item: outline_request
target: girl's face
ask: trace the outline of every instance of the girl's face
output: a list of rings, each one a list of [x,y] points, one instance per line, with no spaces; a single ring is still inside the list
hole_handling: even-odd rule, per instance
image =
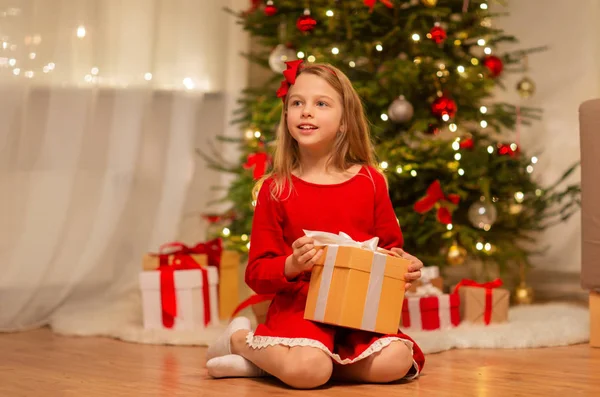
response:
[[[322,78],[312,74],[305,73],[298,76],[294,84],[290,88],[287,105],[287,126],[290,133],[301,149],[307,149],[311,151],[324,152],[331,150],[336,136],[341,127],[341,121],[343,109],[340,95]]]

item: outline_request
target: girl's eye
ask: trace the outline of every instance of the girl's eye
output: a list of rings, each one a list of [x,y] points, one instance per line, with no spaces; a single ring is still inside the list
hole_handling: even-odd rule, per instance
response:
[[[327,103],[323,101],[320,101],[316,103],[318,104],[316,105],[321,106],[327,106]]]
[[[300,105],[300,101],[298,100],[294,100],[291,105],[293,106],[297,106]]]

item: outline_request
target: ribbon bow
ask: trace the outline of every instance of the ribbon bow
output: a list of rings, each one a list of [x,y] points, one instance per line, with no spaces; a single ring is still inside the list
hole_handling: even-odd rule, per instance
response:
[[[456,285],[454,289],[454,293],[458,292],[460,288],[464,286],[471,287],[485,288],[486,292],[486,297],[484,317],[484,321],[487,326],[491,321],[492,308],[493,304],[492,299],[492,295],[493,289],[501,287],[503,283],[501,279],[498,278],[492,281],[484,283],[479,283],[473,280],[467,279],[463,279]]]
[[[287,69],[283,73],[285,79],[282,81],[280,86],[277,92],[277,97],[282,98],[284,101],[290,86],[296,83],[295,82],[299,68],[303,62],[300,58],[299,60],[289,61],[285,62]]]
[[[433,285],[428,283],[429,284],[424,284],[417,287],[415,292],[408,291],[404,294],[408,297],[420,297],[435,296],[439,296],[443,295],[443,291]]]
[[[375,4],[377,0],[363,0],[364,5],[370,8],[370,12],[372,12]],[[379,1],[385,5],[385,6],[389,8],[393,8],[393,5],[390,0],[381,0]]]
[[[334,245],[354,247],[361,248],[375,252],[380,250],[378,247],[379,240],[378,236],[362,242],[354,241],[350,236],[343,232],[336,234],[326,232],[303,230],[306,236],[311,237],[315,240],[315,245]]]
[[[440,223],[447,224],[452,224],[452,217],[450,212],[446,206],[442,203],[447,202],[455,204],[459,204],[460,196],[456,194],[452,194],[444,195],[439,180],[435,180],[428,188],[426,192],[426,196],[419,200],[414,205],[414,210],[421,214],[429,211],[438,203],[440,203],[437,213],[437,218]]]
[[[192,247],[190,247],[178,241],[167,243],[160,246],[159,250],[161,262],[161,267],[169,255],[175,255],[179,258],[192,254],[207,254],[208,266],[215,266],[219,271],[220,267],[221,257],[223,249],[223,246],[221,238],[217,238],[203,243],[199,243]]]

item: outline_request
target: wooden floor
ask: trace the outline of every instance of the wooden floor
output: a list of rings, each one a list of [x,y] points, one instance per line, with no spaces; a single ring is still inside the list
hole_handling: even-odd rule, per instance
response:
[[[207,396],[216,397],[301,395],[306,396],[473,396],[483,397],[504,396],[600,396],[600,349],[583,345],[555,348],[512,350],[455,350],[427,356],[425,371],[419,379],[413,382],[388,385],[354,385],[332,384],[317,390],[303,391],[291,390],[276,380],[238,379],[213,380],[209,378],[204,367],[205,348],[142,345],[101,338],[80,338],[59,336],[46,329],[14,334],[0,334],[0,397],[25,396]]]

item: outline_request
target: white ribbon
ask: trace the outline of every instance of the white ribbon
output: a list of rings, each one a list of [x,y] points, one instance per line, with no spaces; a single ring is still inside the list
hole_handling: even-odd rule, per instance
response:
[[[436,266],[426,266],[421,268],[421,279],[424,284],[425,284],[429,282],[433,279],[438,278],[440,275],[439,268]]]
[[[404,295],[408,297],[413,297],[417,298],[431,296],[443,296],[443,291],[431,284],[424,284],[417,287],[415,292],[407,291]]]
[[[321,245],[333,245],[354,247],[366,249],[375,252],[378,250],[379,239],[377,236],[362,242],[354,241],[350,236],[343,232],[341,232],[337,235],[332,233],[317,231],[303,230],[305,235],[314,239],[314,245],[318,246]]]
[[[446,294],[438,297],[438,301],[439,311],[438,309],[440,324],[440,329],[444,329],[451,326],[451,320],[450,295]]]

